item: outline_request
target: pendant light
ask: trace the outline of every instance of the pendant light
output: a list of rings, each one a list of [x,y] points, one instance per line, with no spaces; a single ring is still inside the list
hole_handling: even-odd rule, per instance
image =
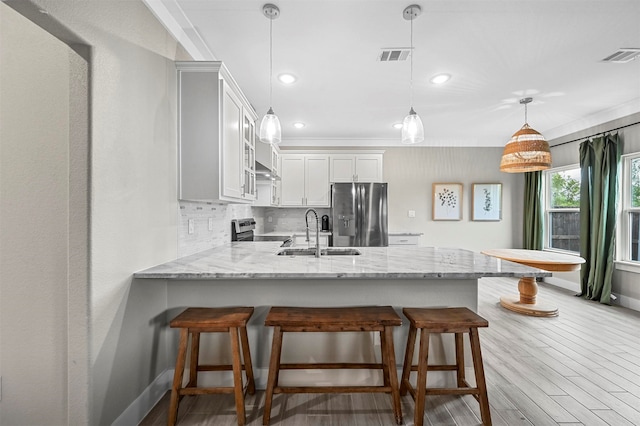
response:
[[[263,14],[268,18],[270,23],[269,28],[269,101],[269,109],[261,122],[259,132],[259,138],[261,142],[272,144],[279,144],[281,141],[281,127],[279,119],[275,114],[271,105],[272,105],[272,26],[273,20],[279,17],[280,12],[278,7],[272,4],[265,4],[263,7]]]
[[[548,169],[551,167],[551,156],[549,146],[543,135],[530,127],[527,121],[527,104],[531,102],[532,98],[528,97],[520,100],[520,104],[524,104],[525,108],[525,123],[522,128],[514,134],[506,145],[504,149],[500,165],[500,171],[512,173],[516,173],[536,171]]]
[[[411,21],[410,46],[410,101],[411,107],[408,115],[404,118],[402,128],[402,144],[416,144],[422,142],[424,139],[424,129],[421,118],[416,113],[413,108],[413,24],[413,20],[421,14],[421,6],[413,4],[404,9],[403,14],[404,19]]]

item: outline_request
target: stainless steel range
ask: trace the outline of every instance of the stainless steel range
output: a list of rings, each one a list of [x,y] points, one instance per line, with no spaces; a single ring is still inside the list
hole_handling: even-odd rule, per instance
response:
[[[254,231],[256,223],[255,219],[251,218],[246,218],[244,219],[235,219],[231,221],[231,241],[254,241]]]

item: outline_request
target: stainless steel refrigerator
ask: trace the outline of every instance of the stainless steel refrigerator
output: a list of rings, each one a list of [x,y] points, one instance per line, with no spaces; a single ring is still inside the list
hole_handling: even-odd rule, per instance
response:
[[[352,247],[379,246],[388,246],[388,230],[387,183],[334,183],[332,187],[332,236],[333,246]]]

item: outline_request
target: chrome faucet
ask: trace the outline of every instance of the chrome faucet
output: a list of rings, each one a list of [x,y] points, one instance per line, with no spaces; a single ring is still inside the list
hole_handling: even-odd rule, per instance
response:
[[[311,211],[315,215],[316,223],[316,230],[315,257],[318,258],[320,257],[320,251],[319,228],[319,218],[317,212],[312,208],[308,208],[305,213],[306,235],[306,241],[309,242],[309,237],[310,239],[309,232],[308,215]]]

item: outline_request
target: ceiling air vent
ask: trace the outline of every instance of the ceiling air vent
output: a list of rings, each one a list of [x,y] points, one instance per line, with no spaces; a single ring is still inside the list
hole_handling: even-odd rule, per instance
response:
[[[405,61],[408,57],[411,49],[409,48],[383,48],[381,53],[378,56],[378,60],[381,62]]]
[[[637,58],[640,54],[640,48],[622,48],[602,60],[604,62],[625,63],[633,60]]]

